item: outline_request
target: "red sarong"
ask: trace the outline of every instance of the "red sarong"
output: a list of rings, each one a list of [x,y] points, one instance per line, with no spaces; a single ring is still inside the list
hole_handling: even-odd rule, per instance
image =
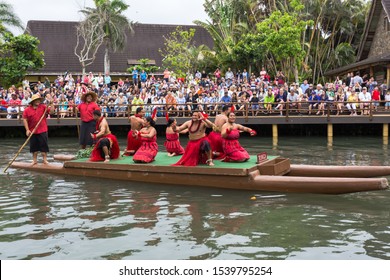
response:
[[[158,150],[158,146],[156,140],[156,136],[149,138],[140,137],[141,142],[141,146],[134,155],[133,157],[133,161],[141,161],[145,163],[149,163],[152,162],[157,154]]]
[[[219,156],[215,159],[221,159],[225,157],[224,154],[222,143],[223,141],[220,133],[213,131],[211,131],[208,136],[208,140],[209,140],[212,151],[215,152],[219,153]]]
[[[207,159],[206,155],[202,154],[201,150],[201,146],[203,142],[204,141],[208,141],[206,136],[196,140],[190,140],[187,145],[185,149],[184,153],[180,160],[176,163],[172,165],[177,166],[181,165],[186,166],[195,166],[201,163],[205,164]]]
[[[99,142],[103,140],[105,138],[107,138],[111,140],[112,144],[111,148],[109,150],[110,159],[116,159],[119,157],[120,151],[118,141],[115,135],[111,134],[107,134],[109,135],[104,136],[101,138],[99,140],[94,147],[94,148],[91,153],[90,160],[91,161],[103,161],[105,160],[103,151],[97,147],[99,147]]]
[[[136,152],[140,147],[142,143],[139,137],[135,138],[133,135],[133,130],[130,130],[127,137],[127,144],[126,153],[123,154],[126,156],[128,156],[133,155],[129,153],[129,151],[133,151]],[[138,131],[137,132],[138,134]]]
[[[239,138],[239,130],[235,129],[229,133],[226,139],[223,139],[223,148],[225,155],[225,159],[222,161],[227,162],[242,162],[248,160],[250,157],[248,153],[240,144],[238,140]]]
[[[168,153],[174,153],[177,155],[181,155],[184,153],[184,149],[180,144],[179,138],[179,134],[177,133],[166,133],[166,140],[164,143],[164,145]]]

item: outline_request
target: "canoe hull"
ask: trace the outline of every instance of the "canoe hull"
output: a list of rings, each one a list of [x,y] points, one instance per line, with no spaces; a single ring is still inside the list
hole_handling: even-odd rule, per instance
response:
[[[290,176],[317,177],[337,177],[360,178],[365,178],[385,176],[390,176],[390,166],[338,166],[316,165],[300,165],[290,164],[290,171],[285,175]]]
[[[222,171],[214,175],[207,167],[199,169],[184,167],[174,167],[156,168],[152,166],[138,165],[128,166],[116,165],[114,169],[112,164],[97,163],[99,164],[66,162],[65,165],[59,164],[51,164],[47,165],[39,164],[33,166],[29,163],[15,162],[11,167],[32,171],[62,175],[81,176],[119,180],[154,183],[174,185],[208,187],[241,190],[282,192],[303,193],[338,194],[366,191],[382,190],[388,188],[388,181],[384,178],[338,178],[320,177],[280,176],[260,175],[259,170],[251,170],[247,172],[228,172]]]

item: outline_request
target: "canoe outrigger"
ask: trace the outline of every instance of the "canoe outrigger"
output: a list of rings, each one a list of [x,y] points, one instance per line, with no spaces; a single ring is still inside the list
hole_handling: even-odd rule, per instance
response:
[[[216,161],[213,167],[200,165],[195,167],[175,166],[170,166],[177,161],[177,157],[169,157],[164,153],[159,153],[152,164],[137,164],[133,162],[131,157],[122,157],[116,160],[112,160],[108,163],[98,162],[91,162],[86,159],[77,159],[73,156],[67,155],[55,155],[54,159],[64,162],[62,163],[38,164],[32,166],[29,162],[14,162],[11,167],[33,171],[63,175],[70,175],[143,182],[167,184],[185,186],[196,186],[255,191],[265,191],[307,193],[338,194],[366,191],[381,190],[388,188],[388,182],[386,178],[366,178],[368,177],[385,176],[390,175],[390,167],[374,166],[312,166],[290,165],[290,159],[272,156],[268,157],[258,164],[258,156],[251,156],[249,161],[242,163],[228,163]]]

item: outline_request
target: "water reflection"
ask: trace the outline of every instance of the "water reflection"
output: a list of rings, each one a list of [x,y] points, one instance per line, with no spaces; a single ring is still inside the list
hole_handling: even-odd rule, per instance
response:
[[[390,212],[388,208],[390,201],[390,191],[375,192],[333,196],[303,194],[257,193],[214,189],[146,184],[85,178],[63,177],[11,170],[9,175],[0,174],[0,186],[0,255],[2,259],[305,259],[390,259]],[[291,158],[294,163],[317,164],[361,164],[373,165],[388,164],[388,152],[383,150],[379,139],[334,139],[333,149],[328,151],[326,139],[280,139],[277,147],[272,151],[272,140],[243,138],[243,144],[248,147],[251,153],[265,151]],[[53,148],[60,147],[64,153],[75,148],[58,139]],[[28,153],[23,153],[21,159],[29,159]],[[8,156],[2,155],[2,162],[6,162]],[[253,195],[257,200],[250,200]]]

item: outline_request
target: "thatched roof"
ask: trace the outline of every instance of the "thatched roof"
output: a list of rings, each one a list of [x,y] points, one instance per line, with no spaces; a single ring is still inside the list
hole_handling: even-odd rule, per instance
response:
[[[74,48],[76,44],[76,26],[78,22],[52,21],[29,21],[27,25],[27,29],[31,35],[37,37],[40,41],[39,50],[43,51],[45,55],[45,67],[40,70],[30,74],[54,75],[69,71],[75,73],[81,72],[81,67],[78,59],[74,53]],[[143,24],[133,24],[134,34],[129,33],[127,37],[127,43],[123,52],[119,53],[113,53],[110,55],[111,61],[111,73],[125,73],[127,68],[131,66],[127,63],[144,58],[147,58],[155,62],[157,66],[162,66],[162,58],[158,50],[164,48],[164,37],[176,29],[177,25]],[[213,48],[213,41],[210,35],[203,27],[187,25],[181,27],[185,30],[192,28],[196,29],[194,40],[196,45],[203,44]],[[103,59],[104,55],[102,46],[98,52],[97,57],[94,63],[87,67],[87,71],[98,72],[104,72],[104,66]]]

